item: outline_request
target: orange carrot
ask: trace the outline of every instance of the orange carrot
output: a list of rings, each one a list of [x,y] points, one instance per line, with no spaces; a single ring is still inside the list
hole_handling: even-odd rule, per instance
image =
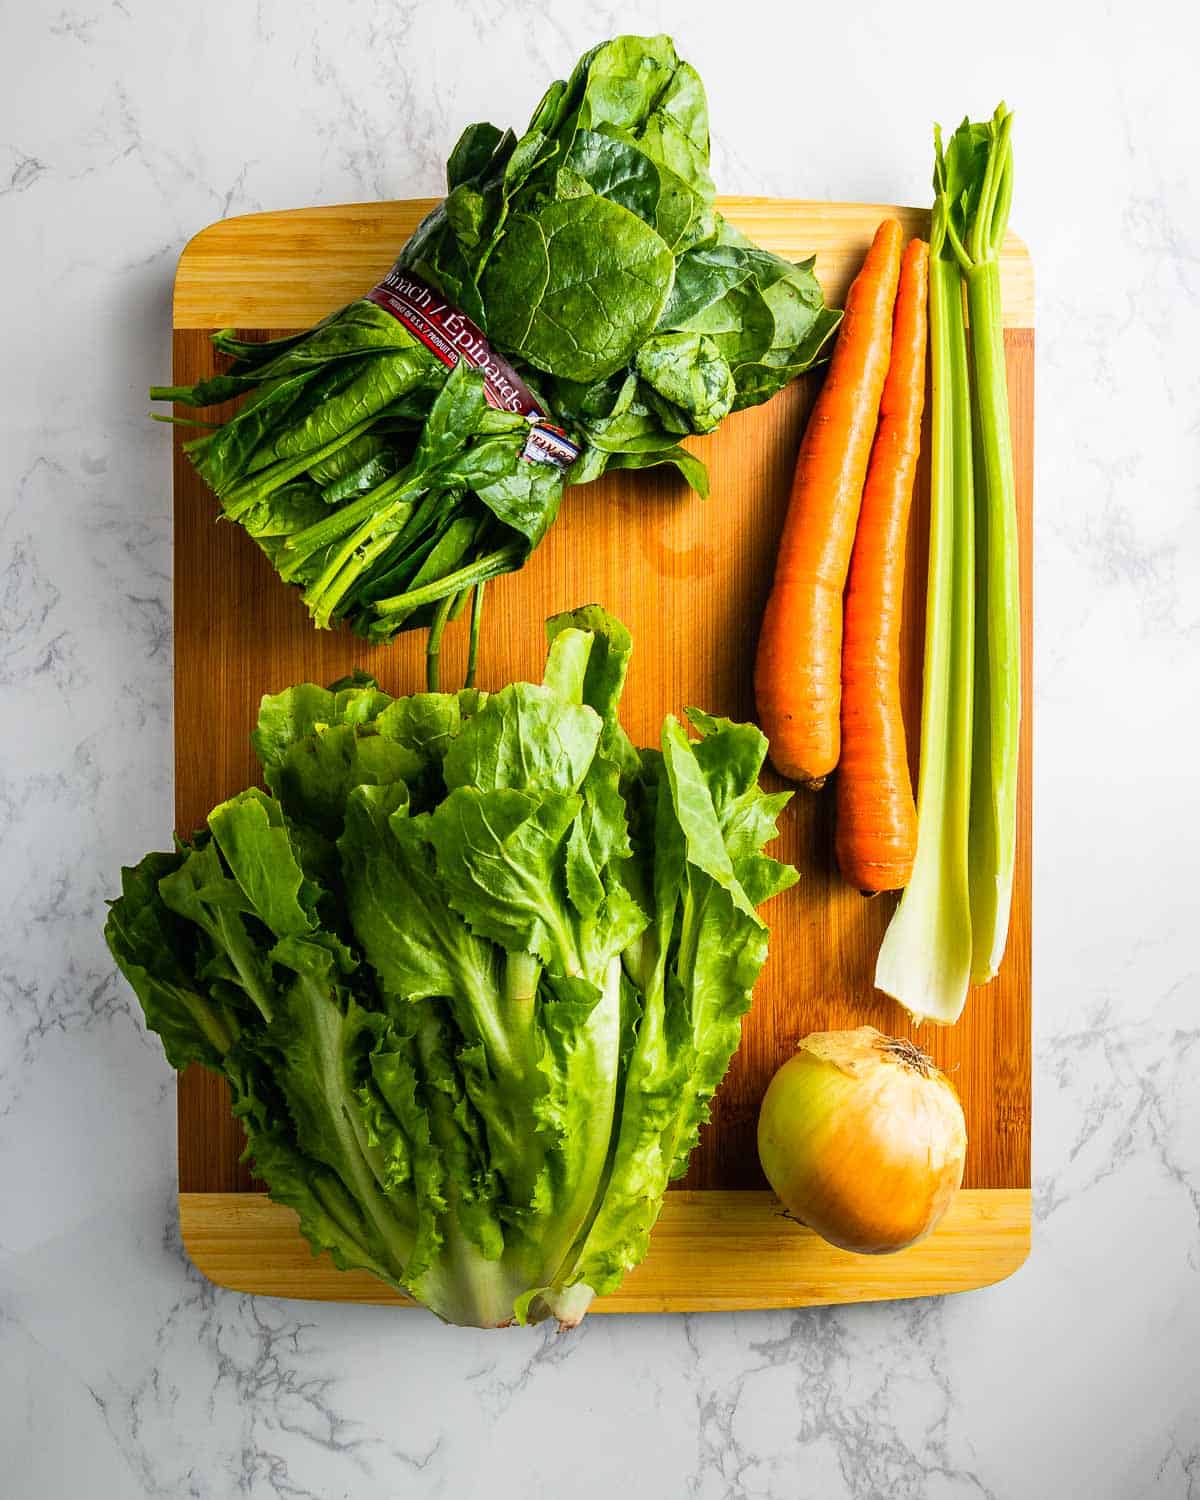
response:
[[[755,690],[760,723],[769,740],[772,764],[786,777],[818,787],[838,763],[843,595],[868,461],[890,356],[893,308],[898,280],[903,232],[898,221],[881,222],[860,271],[847,294],[844,315],[825,381],[816,401],[801,444],[771,592],[761,628],[755,671]]]
[[[900,701],[899,650],[907,528],[918,456],[925,387],[928,283],[928,245],[914,238],[906,248],[901,266],[893,325],[892,351],[863,493],[845,603],[841,716],[842,748],[836,790],[836,853],[844,879],[865,893],[899,889],[909,882],[915,855],[917,826]]]

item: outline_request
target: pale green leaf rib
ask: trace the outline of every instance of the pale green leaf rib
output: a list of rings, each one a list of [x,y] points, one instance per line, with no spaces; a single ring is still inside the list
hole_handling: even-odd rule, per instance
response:
[[[917,806],[917,847],[912,876],[885,934],[876,965],[875,985],[902,1003],[916,1017],[950,1025],[961,1014],[970,981],[971,921],[968,873],[968,812],[970,795],[974,602],[971,427],[968,396],[966,338],[958,269],[939,240],[936,223],[931,245],[930,294],[932,389],[931,506],[920,755]]]

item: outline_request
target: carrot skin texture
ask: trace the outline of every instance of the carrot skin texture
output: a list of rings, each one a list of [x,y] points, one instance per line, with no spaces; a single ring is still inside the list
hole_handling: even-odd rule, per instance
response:
[[[916,238],[908,244],[902,261],[893,324],[892,352],[866,478],[846,593],[842,671],[842,748],[836,790],[836,857],[845,880],[867,894],[903,888],[910,878],[915,855],[917,823],[900,700],[899,658],[907,529],[919,453],[925,390],[928,286],[928,246]]]
[[[839,759],[843,598],[865,477],[890,357],[893,307],[897,290],[903,232],[898,220],[883,220],[846,299],[844,315],[827,374],[802,439],[771,590],[761,628],[755,670],[755,690],[759,721],[769,740],[771,762],[784,777],[816,787],[833,771]]]

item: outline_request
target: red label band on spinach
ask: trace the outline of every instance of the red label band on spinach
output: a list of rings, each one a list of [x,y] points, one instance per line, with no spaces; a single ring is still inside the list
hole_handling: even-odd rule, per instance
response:
[[[810,260],[794,264],[757,247],[716,212],[704,85],[666,37],[622,36],[594,48],[545,93],[522,136],[487,123],[468,126],[447,163],[447,194],[402,249],[389,283],[424,288],[456,323],[438,326],[420,305],[421,329],[397,317],[377,288],[301,335],[257,344],[220,331],[213,343],[231,361],[224,373],[190,387],[152,389],[152,397],[200,408],[245,395],[236,416],[188,441],[185,450],[224,508],[263,548],[282,579],[300,588],[315,625],[325,629],[343,620],[367,639],[384,642],[401,629],[429,626],[431,685],[443,628],[474,592],[471,663],[478,643],[482,585],[522,565],[556,517],[563,490],[612,470],[671,465],[703,496],[708,472],[682,439],[713,431],[730,411],[761,403],[823,356],[841,314],[825,306]],[[555,421],[533,425],[502,391],[505,381]]]
[[[394,315],[452,370],[461,359],[483,376],[485,397],[491,407],[525,416],[532,426],[522,454],[529,461],[548,462],[567,469],[580,452],[561,429],[549,423],[528,388],[505,359],[494,352],[480,328],[416,275],[397,266],[366,298]]]

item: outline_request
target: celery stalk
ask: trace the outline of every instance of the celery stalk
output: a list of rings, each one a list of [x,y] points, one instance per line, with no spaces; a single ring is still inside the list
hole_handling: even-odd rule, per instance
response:
[[[1012,195],[1011,115],[1002,103],[988,123],[963,122],[944,147],[940,130],[935,131],[935,200],[931,231],[930,308],[933,393],[933,438],[930,549],[918,810],[918,844],[913,876],[889,927],[877,963],[876,984],[918,1016],[949,1024],[960,1015],[969,985],[988,981],[999,969],[1007,940],[1015,859],[1020,700],[1020,615],[1018,538],[998,263]]]
[[[1020,615],[1018,535],[1000,290],[999,258],[1011,199],[1011,116],[1002,103],[987,126],[959,128],[985,132],[981,143],[987,158],[977,199],[970,193],[958,199],[961,221],[952,240],[966,286],[973,381],[972,398],[978,445],[976,471],[976,611],[981,623],[976,642],[975,716],[970,819],[970,865],[973,948],[971,982],[984,983],[997,973],[1004,954],[1009,923],[1016,842],[1016,807],[1020,712]]]
[[[931,507],[918,801],[918,841],[912,878],[889,925],[877,961],[875,983],[918,1017],[949,1025],[961,1014],[969,984],[972,954],[968,851],[972,740],[974,585],[973,461],[966,331],[959,269],[947,234],[948,218],[944,196],[938,196],[931,230],[929,303],[931,339],[932,417]]]

